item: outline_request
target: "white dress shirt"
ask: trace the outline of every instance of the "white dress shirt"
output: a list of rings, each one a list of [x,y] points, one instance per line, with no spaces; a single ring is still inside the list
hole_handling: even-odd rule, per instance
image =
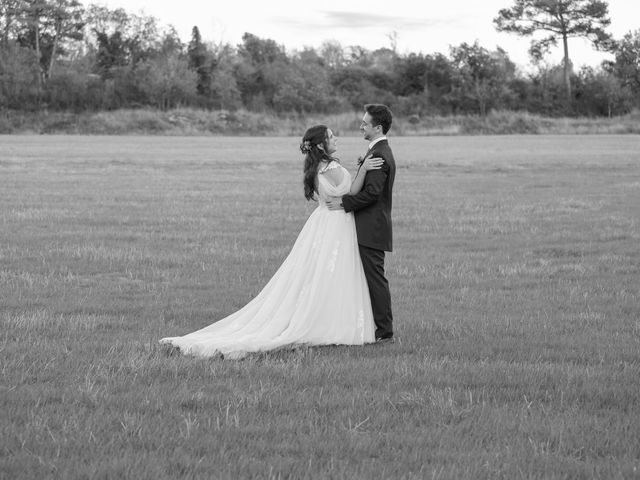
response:
[[[384,135],[374,140],[369,143],[368,149],[371,150],[375,144],[383,140],[385,140],[388,138]]]

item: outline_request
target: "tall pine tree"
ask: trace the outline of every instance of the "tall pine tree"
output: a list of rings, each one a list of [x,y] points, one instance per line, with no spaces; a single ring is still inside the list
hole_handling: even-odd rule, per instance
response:
[[[207,51],[206,47],[202,42],[201,36],[198,27],[194,26],[192,30],[192,37],[187,50],[189,61],[189,67],[197,73],[198,78],[196,90],[199,95],[209,96],[211,89],[211,83],[212,65],[207,63]]]
[[[610,25],[608,14],[608,4],[601,0],[514,0],[514,5],[510,8],[500,9],[498,16],[494,20],[494,25],[498,31],[512,32],[522,36],[532,36],[539,31],[547,32],[547,36],[541,39],[532,40],[530,52],[534,58],[540,58],[561,39],[564,51],[563,66],[564,79],[567,101],[571,102],[572,95],[570,78],[571,70],[571,62],[569,57],[568,38],[573,37],[581,37],[589,39],[596,47],[604,45],[610,40],[610,35],[603,30]]]

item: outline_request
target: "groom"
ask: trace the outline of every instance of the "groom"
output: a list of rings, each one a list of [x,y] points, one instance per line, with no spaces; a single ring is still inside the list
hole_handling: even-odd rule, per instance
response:
[[[376,157],[385,159],[381,169],[367,171],[362,190],[354,195],[346,195],[342,197],[335,197],[326,202],[331,210],[343,209],[347,212],[354,211],[360,254],[370,294],[374,320],[376,328],[376,343],[393,343],[393,321],[389,285],[385,275],[385,251],[392,252],[392,223],[391,219],[392,199],[392,191],[395,174],[395,161],[386,136],[392,122],[392,113],[386,105],[370,104],[364,106],[365,110],[360,129],[363,133],[364,139],[370,142],[365,157]]]

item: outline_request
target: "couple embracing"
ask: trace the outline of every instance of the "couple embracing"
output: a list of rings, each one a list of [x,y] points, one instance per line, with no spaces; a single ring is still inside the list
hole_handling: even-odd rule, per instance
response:
[[[369,144],[368,152],[360,160],[354,179],[333,154],[337,151],[337,140],[330,128],[320,125],[308,128],[299,147],[304,155],[304,189],[306,199],[318,200],[318,206],[308,218],[286,259],[260,293],[240,310],[206,327],[184,336],[163,338],[161,343],[177,348],[183,353],[201,356],[222,355],[227,358],[241,358],[250,352],[266,351],[303,345],[356,345],[393,342],[393,321],[389,287],[384,268],[385,251],[392,251],[392,227],[391,223],[392,191],[395,174],[395,161],[386,136],[392,122],[392,114],[386,105],[366,105],[360,129]]]

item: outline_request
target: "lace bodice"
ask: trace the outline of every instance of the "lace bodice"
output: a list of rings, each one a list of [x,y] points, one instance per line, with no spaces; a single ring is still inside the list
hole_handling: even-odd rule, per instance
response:
[[[330,163],[318,171],[318,194],[321,205],[329,196],[341,196],[349,193],[351,184],[351,177],[348,171],[339,163],[335,161],[331,161]],[[337,185],[332,185],[330,181],[325,177],[324,173],[330,170],[337,169],[337,168],[342,169],[344,175],[342,181]]]

